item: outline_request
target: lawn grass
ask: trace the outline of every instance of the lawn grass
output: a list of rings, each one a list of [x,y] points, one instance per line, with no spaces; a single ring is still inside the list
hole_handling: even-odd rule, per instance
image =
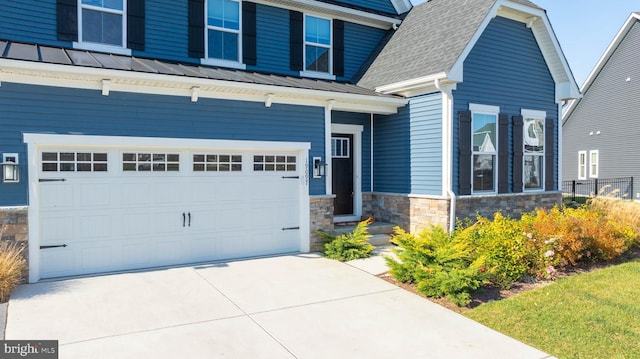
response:
[[[527,292],[511,298],[486,304],[464,313],[465,316],[559,358],[640,358],[640,260],[630,262],[562,279],[545,287]]]

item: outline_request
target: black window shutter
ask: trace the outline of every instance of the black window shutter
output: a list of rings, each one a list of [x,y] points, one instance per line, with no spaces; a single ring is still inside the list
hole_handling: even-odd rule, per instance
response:
[[[251,2],[242,2],[242,37],[243,59],[243,64],[255,66],[257,63],[257,43],[256,38],[257,34],[256,23],[256,4]]]
[[[145,45],[145,0],[128,0],[127,5],[127,47],[134,50],[144,51]]]
[[[344,21],[340,20],[333,20],[333,60],[333,71],[334,75],[340,77],[344,76]]]
[[[498,165],[498,193],[509,193],[509,178],[508,174],[509,156],[509,138],[508,115],[502,113],[498,115]]]
[[[77,8],[78,4],[77,0],[57,0],[57,39],[61,41],[78,41],[78,21]]]
[[[554,154],[555,152],[555,120],[551,118],[547,118],[545,122],[545,190],[550,191],[555,190],[555,158]]]
[[[512,163],[513,171],[513,193],[519,193],[523,192],[523,116],[513,116],[513,165]]]
[[[471,128],[471,111],[461,111],[459,114],[459,134],[458,138],[459,146],[459,195],[470,195],[472,187],[471,181],[472,177],[472,165]]]
[[[188,45],[189,57],[198,58],[202,58],[205,56],[204,52],[205,46],[204,42],[205,20],[205,4],[204,0],[188,0],[188,34],[189,38]]]
[[[291,70],[297,71],[301,71],[304,69],[303,58],[304,34],[303,21],[303,13],[291,10],[290,11],[290,64]]]

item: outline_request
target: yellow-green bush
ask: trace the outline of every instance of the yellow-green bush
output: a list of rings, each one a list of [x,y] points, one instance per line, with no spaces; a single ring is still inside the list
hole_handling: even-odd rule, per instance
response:
[[[341,261],[347,261],[370,257],[375,247],[367,241],[371,236],[368,232],[368,225],[372,223],[370,218],[360,222],[352,232],[335,236],[321,230],[316,231],[325,241],[323,254],[329,258]]]
[[[458,305],[467,305],[470,301],[470,292],[478,288],[484,282],[486,275],[484,258],[476,256],[470,242],[445,232],[441,226],[434,226],[429,229],[424,229],[417,235],[410,234],[397,227],[392,242],[400,247],[394,250],[399,260],[387,257],[386,260],[395,279],[407,283],[415,283],[417,291],[427,296],[435,298],[447,297],[448,300]]]

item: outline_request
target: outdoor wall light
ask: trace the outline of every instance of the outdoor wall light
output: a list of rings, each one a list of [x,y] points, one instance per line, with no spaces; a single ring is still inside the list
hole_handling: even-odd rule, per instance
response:
[[[322,161],[321,157],[313,157],[313,178],[321,178],[326,176],[326,170],[327,164],[323,162]]]
[[[3,156],[3,160],[1,164],[2,165],[3,181],[5,183],[15,183],[19,182],[19,173],[18,154],[14,153],[4,153]]]

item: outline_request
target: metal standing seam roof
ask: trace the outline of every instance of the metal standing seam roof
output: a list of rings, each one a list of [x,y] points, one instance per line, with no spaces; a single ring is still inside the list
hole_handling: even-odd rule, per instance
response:
[[[382,86],[436,74],[449,72],[473,37],[490,10],[497,0],[430,0],[413,7],[387,44],[379,53],[371,65],[357,83],[360,86],[372,89]],[[515,3],[538,9],[538,6],[526,0],[509,0]]]
[[[197,78],[293,88],[380,97],[394,97],[396,96],[383,95],[351,83],[317,79],[263,73],[241,70],[172,62],[159,60],[81,50],[5,41],[0,39],[0,58],[70,66],[75,66],[144,73]]]

